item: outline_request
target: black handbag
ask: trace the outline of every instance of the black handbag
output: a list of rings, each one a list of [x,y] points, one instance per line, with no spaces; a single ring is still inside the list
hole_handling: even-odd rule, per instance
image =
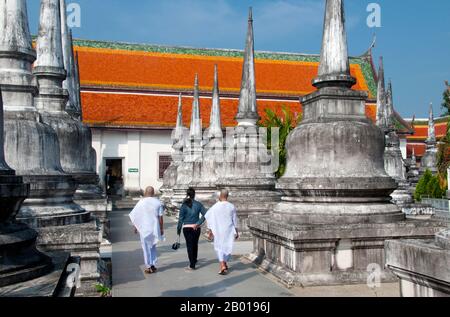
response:
[[[178,237],[177,242],[176,242],[172,245],[172,249],[176,251],[177,250],[179,249],[181,245],[180,242],[180,235],[178,235]]]

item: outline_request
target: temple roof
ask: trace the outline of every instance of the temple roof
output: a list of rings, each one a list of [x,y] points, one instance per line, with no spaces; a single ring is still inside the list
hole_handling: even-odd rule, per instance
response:
[[[204,122],[208,122],[207,116],[210,112],[214,73],[214,65],[218,64],[222,107],[222,120],[224,126],[234,126],[242,74],[243,50],[193,48],[83,40],[74,40],[74,48],[79,53],[80,73],[82,90],[84,121],[90,125],[171,128],[175,126],[179,92],[190,98],[183,98],[184,112],[185,119],[191,117],[188,104],[192,102],[192,79],[195,73],[199,74],[202,115]],[[299,97],[313,92],[312,80],[318,75],[319,55],[269,52],[255,52],[256,60],[256,78],[259,113],[264,118],[264,109],[270,107],[278,112],[282,105],[286,105],[295,113],[301,113]],[[371,55],[367,54],[362,56],[350,58],[351,73],[358,81],[354,89],[368,92],[367,110],[368,116],[374,119],[376,110],[373,106],[376,96],[376,78]]]
[[[414,122],[410,119],[405,119],[409,124],[413,125],[414,130],[414,134],[407,137],[408,143],[407,147],[407,151],[408,157],[412,155],[412,149],[414,148],[416,156],[420,158],[423,156],[426,150],[426,146],[425,142],[428,137],[428,119],[415,119]],[[447,127],[450,117],[448,116],[443,117],[435,118],[435,127],[436,137],[438,141],[447,134]]]

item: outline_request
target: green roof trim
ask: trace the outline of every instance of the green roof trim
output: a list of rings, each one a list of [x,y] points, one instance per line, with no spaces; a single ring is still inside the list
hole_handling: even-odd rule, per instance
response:
[[[74,39],[74,45],[77,46],[92,48],[125,50],[132,51],[136,51],[156,53],[178,54],[205,56],[235,57],[239,58],[243,57],[243,50],[227,49],[216,49],[198,48],[175,46],[169,46],[145,44],[139,44],[118,42],[98,41],[90,40]],[[313,55],[292,53],[256,51],[255,54],[256,59],[262,59],[282,61],[320,62],[320,55]],[[365,56],[361,57],[350,57],[350,63],[360,65],[364,77],[370,92],[372,96],[376,96],[377,87],[371,63]]]

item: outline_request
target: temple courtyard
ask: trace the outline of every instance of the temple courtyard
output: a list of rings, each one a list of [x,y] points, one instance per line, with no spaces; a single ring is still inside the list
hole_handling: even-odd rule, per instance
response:
[[[203,236],[199,244],[199,268],[193,272],[186,272],[185,269],[188,265],[188,261],[184,239],[181,239],[181,248],[175,252],[171,247],[176,240],[176,219],[172,217],[165,217],[165,227],[166,241],[160,244],[158,248],[159,256],[158,272],[151,275],[144,274],[143,256],[139,236],[134,234],[128,215],[130,210],[115,210],[108,215],[111,221],[112,263],[112,297],[119,297],[284,297],[332,297],[336,296],[357,297],[400,297],[399,283],[386,283],[374,290],[365,285],[328,286],[324,287],[287,287],[256,267],[244,257],[253,250],[251,241],[240,241],[236,243],[234,255],[230,267],[230,274],[224,277],[217,274],[219,269],[212,244]]]

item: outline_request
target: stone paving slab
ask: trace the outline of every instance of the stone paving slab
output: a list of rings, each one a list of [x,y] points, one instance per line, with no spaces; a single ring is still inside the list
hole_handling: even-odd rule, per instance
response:
[[[124,297],[157,297],[161,296],[174,297],[220,297],[224,296],[243,297],[271,297],[292,296],[293,294],[281,285],[273,282],[255,270],[252,264],[246,264],[241,261],[239,256],[235,256],[230,264],[230,274],[224,277],[217,274],[220,269],[211,243],[201,238],[199,246],[199,257],[198,270],[186,273],[185,268],[189,265],[183,237],[181,241],[181,249],[177,251],[172,251],[171,246],[176,240],[176,223],[174,219],[165,218],[166,223],[165,228],[167,240],[158,247],[159,256],[158,273],[150,275],[143,274],[143,257],[138,235],[134,234],[128,218],[129,211],[115,211],[110,214],[111,223],[113,282],[113,296]],[[246,242],[236,247],[236,251],[243,252],[251,247],[251,243]]]
[[[381,288],[374,291],[365,285],[358,285],[331,287],[287,288],[270,275],[257,269],[243,257],[236,255],[230,263],[230,274],[224,277],[217,274],[219,269],[212,244],[205,239],[201,238],[199,246],[199,259],[198,270],[186,273],[185,268],[189,265],[183,237],[181,241],[181,247],[178,251],[174,251],[170,248],[176,240],[176,219],[165,217],[165,232],[167,240],[159,245],[158,250],[159,254],[158,273],[150,275],[144,275],[143,257],[138,235],[134,234],[128,215],[129,211],[122,210],[110,212],[111,228],[113,283],[112,294],[116,297],[249,297],[286,297],[290,296],[311,297],[324,297],[345,296],[354,297],[399,296],[398,284],[383,284]],[[234,250],[236,254],[244,255],[252,251],[252,242],[242,241],[237,243]]]

